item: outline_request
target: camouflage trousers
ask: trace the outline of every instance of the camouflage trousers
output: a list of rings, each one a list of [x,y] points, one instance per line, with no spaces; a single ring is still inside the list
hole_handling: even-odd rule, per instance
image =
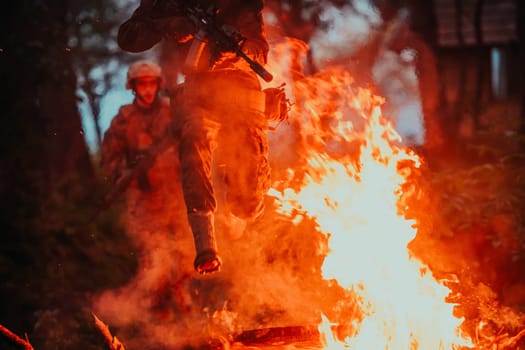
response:
[[[266,134],[266,122],[257,83],[243,78],[226,80],[214,77],[205,77],[198,78],[198,85],[193,87],[191,83],[185,83],[181,112],[178,116],[180,137],[179,152],[183,191],[188,213],[212,213],[216,211],[218,202],[234,215],[245,219],[254,217],[262,213],[264,196],[269,187],[268,144]],[[227,87],[223,82],[228,80]]]

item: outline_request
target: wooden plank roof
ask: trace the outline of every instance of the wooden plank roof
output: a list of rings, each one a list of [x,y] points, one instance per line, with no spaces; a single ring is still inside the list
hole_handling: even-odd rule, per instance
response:
[[[515,0],[485,0],[482,15],[482,43],[485,45],[503,45],[517,40],[517,9]],[[454,0],[434,0],[436,17],[438,29],[438,44],[443,47],[452,47],[459,46],[458,36],[456,32],[456,9]],[[468,46],[476,45],[474,21],[475,19],[475,8],[477,0],[462,0],[463,5],[462,28],[462,33],[464,40],[464,44]]]

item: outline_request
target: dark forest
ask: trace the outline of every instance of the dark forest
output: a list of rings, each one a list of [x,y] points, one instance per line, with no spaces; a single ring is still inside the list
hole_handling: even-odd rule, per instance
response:
[[[298,219],[300,209],[291,214],[279,213],[273,196],[267,199],[271,212],[251,228],[249,238],[226,245],[233,253],[224,260],[228,266],[221,277],[192,279],[193,310],[186,320],[183,311],[168,321],[149,310],[112,310],[105,314],[99,297],[109,291],[129,292],[140,267],[136,247],[127,235],[122,218],[124,199],[120,198],[95,216],[102,198],[111,189],[101,174],[98,152],[91,152],[85,140],[78,103],[82,98],[90,106],[98,146],[104,134],[99,122],[102,97],[116,84],[115,71],[142,56],[121,51],[116,44],[116,31],[139,2],[116,3],[109,0],[49,1],[22,0],[1,2],[0,71],[2,110],[0,184],[2,209],[0,213],[0,325],[31,344],[34,349],[114,349],[94,320],[94,313],[128,349],[164,349],[272,347],[294,344],[299,348],[318,344],[320,312],[344,322],[358,319],[354,307],[340,301],[352,299],[352,292],[319,275],[328,243],[315,218]],[[414,89],[420,97],[426,135],[422,142],[412,141],[405,146],[421,157],[423,166],[410,171],[412,197],[406,198],[407,218],[416,220],[419,233],[407,246],[431,271],[433,276],[451,290],[448,300],[456,305],[454,315],[465,318],[461,329],[473,339],[473,349],[525,349],[525,133],[525,3],[521,1],[460,1],[364,0],[377,16],[364,40],[352,50],[324,60],[318,36],[338,27],[324,15],[327,8],[359,12],[359,1],[266,0],[267,28],[271,49],[277,58],[286,44],[294,44],[287,68],[269,64],[279,82],[284,81],[294,90],[289,121],[273,134],[272,181],[295,187],[309,175],[305,158],[310,146],[330,151],[325,132],[334,110],[327,107],[319,113],[318,133],[306,134],[305,117],[325,83],[336,81],[346,88],[346,73],[354,77],[350,85],[365,88],[380,96],[388,92],[374,78],[380,63],[388,57],[398,59],[405,53],[416,52],[415,59],[407,63],[418,77]],[[151,51],[167,72],[172,88],[181,58],[171,54],[171,42],[167,42]],[[29,349],[0,331],[0,349]],[[130,315],[128,324],[113,322],[112,312]],[[345,92],[339,88],[329,91],[332,99],[345,99]],[[336,329],[341,339],[355,331],[342,325]],[[353,45],[352,37],[358,33],[347,32],[339,45]],[[493,56],[502,57],[504,69],[495,68]],[[351,143],[345,150],[353,153],[357,144]],[[505,33],[495,23],[508,23]],[[203,332],[213,318],[212,332]],[[387,62],[382,68],[398,69]]]

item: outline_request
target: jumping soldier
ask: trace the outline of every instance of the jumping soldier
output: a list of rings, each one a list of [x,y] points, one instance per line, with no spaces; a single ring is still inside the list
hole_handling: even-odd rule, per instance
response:
[[[263,0],[142,0],[132,16],[119,27],[118,42],[122,49],[132,52],[141,52],[149,49],[164,39],[177,40],[179,50],[187,50],[184,73],[185,78],[179,115],[177,119],[177,129],[180,136],[179,157],[181,166],[182,184],[188,219],[193,233],[196,252],[194,267],[202,275],[220,270],[221,262],[215,237],[215,220],[218,208],[229,220],[230,226],[234,223],[241,227],[262,214],[264,197],[269,187],[268,149],[266,132],[267,122],[265,115],[265,95],[252,65],[240,56],[244,54],[261,67],[266,63],[269,48],[266,38],[262,16]],[[236,33],[242,49],[241,55],[230,47],[224,47],[219,40],[212,39],[214,34],[200,28],[194,17],[186,15],[196,9],[212,17],[202,22],[214,24],[229,33]],[[221,195],[217,195],[218,188],[223,188]]]

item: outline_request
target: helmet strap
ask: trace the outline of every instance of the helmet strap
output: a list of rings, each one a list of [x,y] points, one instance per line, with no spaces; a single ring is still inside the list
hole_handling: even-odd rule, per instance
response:
[[[135,99],[141,102],[141,104],[137,106],[143,109],[149,109],[153,107],[157,104],[158,98],[158,93],[155,98],[151,104],[148,104],[143,98],[143,97],[136,93],[134,93],[135,97]]]

